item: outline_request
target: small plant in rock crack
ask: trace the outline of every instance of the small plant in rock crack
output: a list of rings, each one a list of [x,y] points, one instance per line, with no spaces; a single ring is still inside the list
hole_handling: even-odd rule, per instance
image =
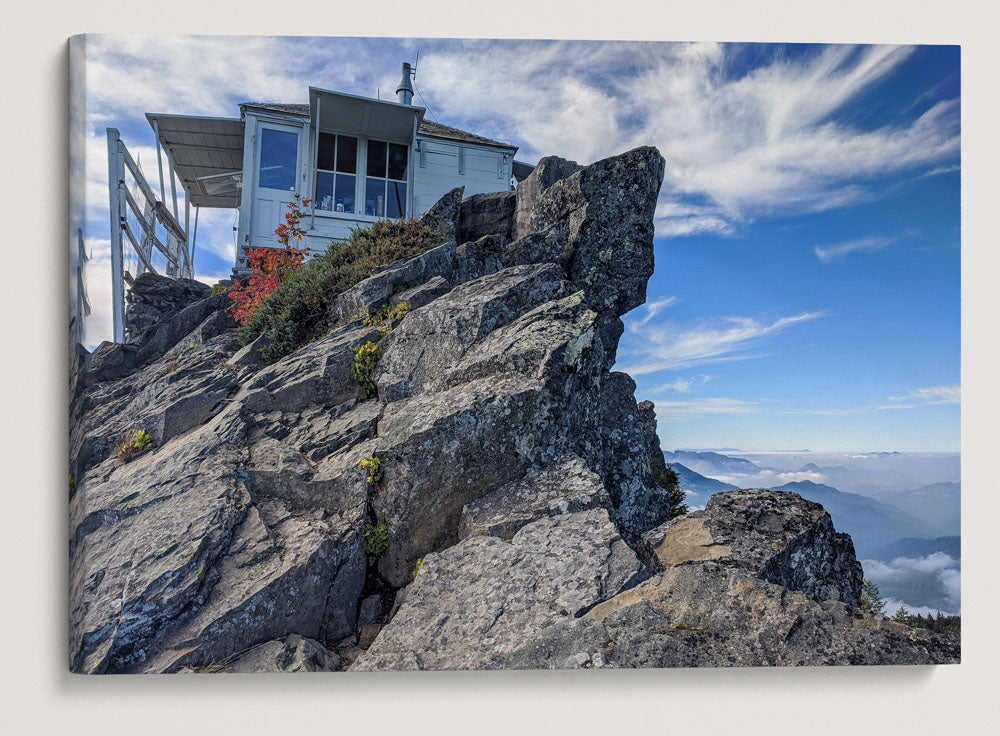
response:
[[[414,570],[412,576],[415,581],[422,567],[423,558],[418,558],[416,562]]]
[[[386,304],[382,305],[376,312],[368,314],[364,319],[365,326],[375,326],[384,325],[395,321],[402,318],[406,313],[412,309],[410,303],[405,301],[394,305]]]
[[[381,465],[381,458],[371,453],[368,457],[361,460],[359,466],[367,472],[366,480],[369,485],[374,485],[379,492],[381,492],[379,483],[383,475],[383,469]]]
[[[363,550],[367,558],[369,566],[374,567],[382,553],[388,548],[388,528],[384,515],[377,524],[367,524],[364,533]]]
[[[419,281],[414,280],[409,282],[399,283],[393,286],[393,294],[398,294],[411,289],[415,288],[420,285]]]
[[[376,387],[371,378],[371,374],[382,354],[382,348],[369,341],[363,345],[353,350],[353,357],[350,369],[351,378],[359,384],[365,399],[374,394]]]
[[[120,439],[115,448],[118,459],[123,463],[129,462],[143,453],[154,441],[153,437],[143,429],[138,429],[129,438],[127,434]]]

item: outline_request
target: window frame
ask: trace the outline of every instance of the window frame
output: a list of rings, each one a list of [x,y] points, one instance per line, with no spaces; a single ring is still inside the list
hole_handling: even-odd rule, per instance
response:
[[[318,152],[319,136],[324,134],[357,138],[358,143],[355,175],[355,212],[342,212],[320,209],[317,202],[313,201],[312,211],[314,215],[323,218],[359,220],[373,222],[383,219],[402,219],[410,216],[410,194],[413,162],[412,143],[390,139],[374,138],[365,135],[348,133],[331,129],[317,128],[315,145]],[[368,178],[381,180],[385,186],[385,202],[388,203],[388,182],[402,183],[407,187],[403,205],[404,212],[397,218],[390,218],[386,216],[368,215],[363,212]],[[386,162],[385,175],[381,177],[369,177],[367,173],[369,142],[386,143]],[[389,157],[388,152],[390,144],[403,147],[406,153],[406,166],[403,179],[389,179],[388,174]],[[320,173],[329,173],[334,175],[334,192],[337,174],[350,175],[345,172],[338,172],[319,168],[318,156],[312,163],[312,189],[314,201],[318,186]],[[336,169],[336,154],[334,165]]]

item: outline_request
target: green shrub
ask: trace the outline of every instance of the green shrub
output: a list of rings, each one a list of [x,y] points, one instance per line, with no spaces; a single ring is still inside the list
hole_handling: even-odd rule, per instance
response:
[[[209,293],[209,297],[214,297],[223,294],[228,293],[229,287],[225,285],[221,284],[215,284],[211,289]]]
[[[388,547],[388,528],[384,515],[377,524],[367,524],[364,533],[363,550],[367,558],[369,566],[374,566],[381,555]]]
[[[383,470],[381,466],[381,461],[379,457],[371,453],[368,457],[361,460],[359,466],[367,472],[366,480],[368,484],[377,484],[381,479],[383,474]]]
[[[376,386],[371,378],[371,373],[382,354],[382,348],[369,341],[354,350],[350,370],[350,375],[360,386],[365,398],[375,393]]]
[[[367,315],[364,319],[365,326],[378,326],[401,319],[406,313],[412,309],[409,303],[404,301],[394,305],[384,304],[374,313]]]
[[[154,441],[153,437],[143,429],[139,429],[134,432],[131,437],[123,436],[116,445],[116,452],[119,459],[122,463],[127,463],[142,454]]]
[[[424,253],[439,244],[436,232],[414,219],[380,220],[368,229],[354,229],[343,246],[333,246],[323,255],[305,264],[302,270],[288,276],[259,306],[251,318],[240,330],[239,339],[245,346],[261,335],[266,335],[266,344],[261,351],[262,357],[273,362],[326,333],[335,324],[330,308],[336,297],[370,276],[378,269],[400,260]]]

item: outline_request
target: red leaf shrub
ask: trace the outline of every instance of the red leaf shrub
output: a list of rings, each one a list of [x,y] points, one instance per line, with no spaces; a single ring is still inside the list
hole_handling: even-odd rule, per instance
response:
[[[269,294],[290,274],[300,270],[308,250],[292,248],[290,242],[293,238],[300,242],[305,232],[300,223],[311,200],[301,198],[296,194],[294,200],[288,203],[288,211],[285,216],[286,223],[274,230],[283,249],[265,248],[248,249],[247,255],[252,277],[244,284],[235,279],[229,297],[233,304],[228,311],[240,325],[246,325]]]

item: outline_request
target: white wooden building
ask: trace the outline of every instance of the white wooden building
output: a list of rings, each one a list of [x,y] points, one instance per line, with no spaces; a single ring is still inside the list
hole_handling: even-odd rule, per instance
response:
[[[307,104],[242,103],[238,119],[153,113],[146,114],[171,171],[179,180],[196,215],[200,207],[238,208],[236,268],[242,264],[246,247],[277,246],[275,230],[283,221],[287,203],[297,194],[312,201],[304,224],[307,234],[303,243],[316,252],[325,251],[332,241],[346,239],[352,227],[368,225],[382,218],[419,217],[440,197],[456,186],[465,185],[465,196],[511,189],[517,147],[425,119],[426,109],[412,104],[411,65],[404,64],[395,102],[309,87]]]

